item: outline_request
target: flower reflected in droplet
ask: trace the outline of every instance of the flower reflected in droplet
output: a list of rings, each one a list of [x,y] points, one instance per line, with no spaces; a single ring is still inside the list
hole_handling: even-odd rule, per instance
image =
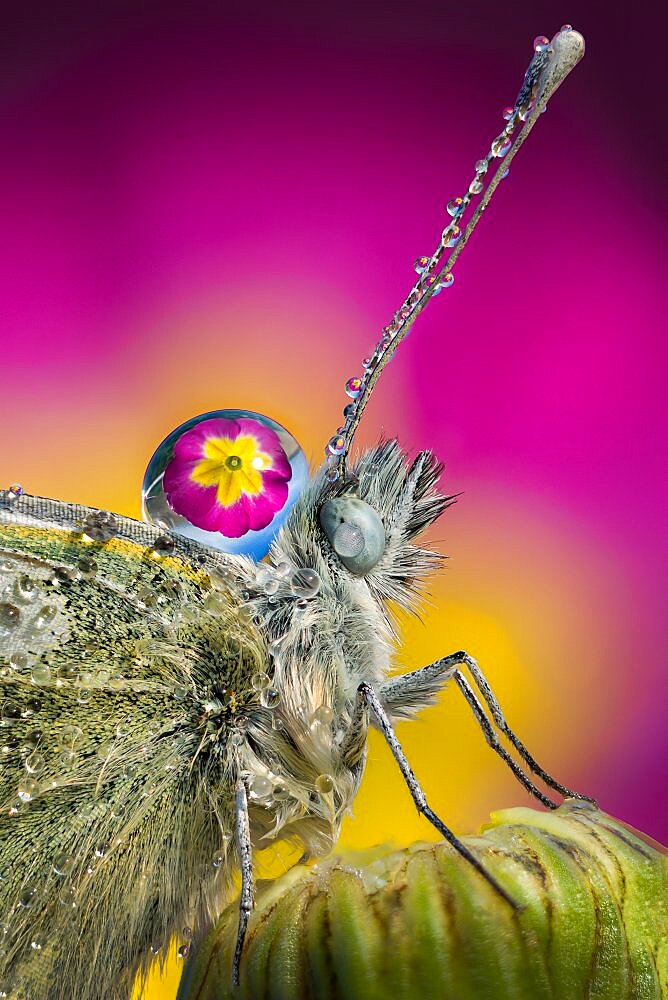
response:
[[[170,506],[196,526],[209,531],[216,531],[230,538],[239,538],[251,530],[260,530],[268,526],[275,515],[286,503],[292,470],[286,454],[275,431],[257,421],[245,417],[234,419],[218,417],[203,421],[181,436],[174,447],[174,454],[164,472],[164,489]]]

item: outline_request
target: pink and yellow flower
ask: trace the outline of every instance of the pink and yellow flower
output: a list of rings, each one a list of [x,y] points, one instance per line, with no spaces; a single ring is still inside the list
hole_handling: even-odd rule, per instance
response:
[[[165,469],[163,487],[170,506],[194,525],[208,531],[216,531],[229,538],[239,538],[251,530],[260,530],[268,526],[276,514],[286,503],[292,471],[288,458],[275,431],[256,420],[245,417],[234,419],[216,417],[203,421],[183,434],[176,443],[172,458]]]

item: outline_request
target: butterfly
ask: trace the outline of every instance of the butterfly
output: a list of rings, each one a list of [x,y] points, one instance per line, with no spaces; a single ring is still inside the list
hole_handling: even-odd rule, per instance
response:
[[[392,721],[416,715],[452,680],[469,704],[491,746],[539,800],[555,805],[501,745],[496,729],[509,739],[529,770],[562,795],[576,795],[546,774],[509,727],[475,659],[460,651],[402,677],[389,678],[394,638],[392,607],[414,609],[440,555],[420,545],[419,538],[453,501],[438,485],[442,467],[429,450],[411,460],[393,439],[350,459],[352,439],[380,374],[428,300],[452,283],[452,268],[500,181],[551,95],[583,53],[582,37],[567,25],[551,40],[539,38],[515,105],[464,195],[447,206],[451,219],[433,254],[416,262],[417,280],[364,365],[364,375],[348,380],[344,423],[327,444],[325,465],[308,476],[304,456],[287,430],[259,413],[223,410],[196,417],[167,437],[149,464],[143,494],[146,523],[90,508],[27,495],[17,486],[0,493],[0,749],[3,781],[0,808],[0,996],[127,1000],[138,969],[143,971],[177,937],[182,958],[222,910],[235,871],[241,870],[240,919],[232,977],[237,977],[253,895],[252,849],[275,838],[297,838],[311,854],[330,849],[362,779],[370,723],[385,735],[418,808],[512,907],[513,899],[431,810],[394,734]],[[477,195],[482,198],[464,227],[465,211]]]

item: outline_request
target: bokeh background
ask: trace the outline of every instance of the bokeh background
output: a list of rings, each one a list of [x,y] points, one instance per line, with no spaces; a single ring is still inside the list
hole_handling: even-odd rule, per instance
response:
[[[432,304],[382,380],[359,436],[368,443],[396,433],[410,450],[431,446],[446,463],[445,488],[463,495],[432,533],[431,542],[450,556],[420,621],[405,621],[398,664],[413,668],[463,646],[478,656],[515,727],[541,761],[564,781],[597,796],[604,808],[659,839],[666,836],[666,753],[661,591],[665,533],[665,373],[660,329],[665,325],[665,151],[655,118],[662,66],[645,52],[666,26],[637,23],[626,5],[539,3],[342,3],[322,5],[183,3],[18,5],[3,13],[0,186],[0,482],[137,516],[142,472],[155,446],[182,420],[213,408],[245,407],[272,415],[293,432],[315,464],[339,421],[344,386],[412,283],[412,260],[432,248],[445,222],[444,203],[464,190],[475,162],[502,126],[501,109],[516,96],[536,33],[552,34],[569,19],[589,42],[585,60],[554,99],[458,265],[455,286]],[[528,801],[522,790],[487,747],[454,689],[417,722],[400,726],[400,737],[437,810],[459,833],[474,830],[494,808]],[[372,738],[368,771],[341,841],[350,847],[437,837],[415,812],[386,748]],[[173,962],[152,997],[172,996],[179,969]]]

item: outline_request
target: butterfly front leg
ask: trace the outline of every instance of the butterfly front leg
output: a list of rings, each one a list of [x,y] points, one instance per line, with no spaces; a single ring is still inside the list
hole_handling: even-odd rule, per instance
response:
[[[239,914],[236,943],[233,961],[232,982],[234,987],[239,987],[240,966],[250,913],[254,906],[254,883],[252,863],[252,852],[247,790],[244,781],[240,780],[237,786],[235,796],[235,812],[236,830],[241,876],[241,890],[239,900]]]
[[[429,665],[386,682],[380,689],[380,697],[392,716],[405,717],[434,702],[438,691],[452,678],[472,711],[489,745],[504,761],[527,790],[549,808],[556,808],[557,804],[537,788],[531,779],[503,746],[482,704],[462,670],[466,668],[486,705],[496,726],[515,748],[533,775],[537,776],[551,789],[565,797],[581,799],[595,804],[593,799],[569,789],[555,779],[540,766],[508,724],[497,699],[476,660],[463,650],[435,661]]]
[[[383,735],[400,769],[418,811],[428,820],[468,863],[472,865],[494,890],[515,910],[520,907],[491,873],[483,866],[475,855],[455,835],[429,806],[424,792],[415,775],[395,734],[388,716],[378,695],[371,685],[363,681],[359,686],[350,726],[342,742],[342,749],[344,753],[366,741],[369,715]]]

